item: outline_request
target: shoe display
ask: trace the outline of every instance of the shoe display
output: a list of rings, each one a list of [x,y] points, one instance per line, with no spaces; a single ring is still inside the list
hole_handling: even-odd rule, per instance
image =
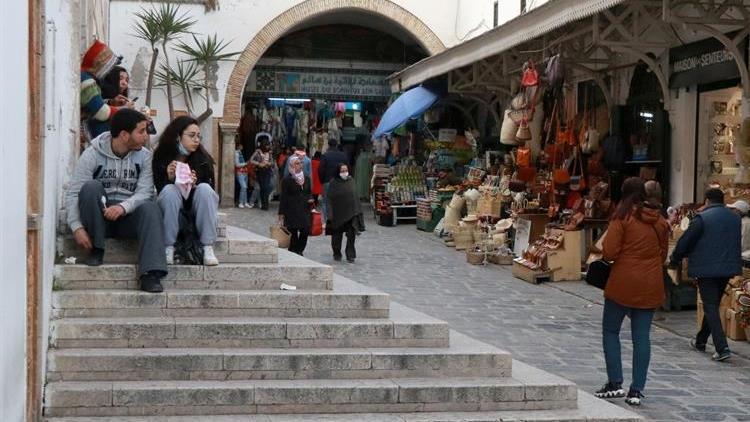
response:
[[[97,248],[93,248],[90,253],[86,260],[84,261],[86,265],[91,266],[99,266],[103,264],[104,249]]]
[[[641,393],[642,392],[636,390],[630,389],[628,393],[625,401],[628,405],[633,406],[640,406],[642,402],[642,399],[646,397]]]
[[[731,351],[728,349],[724,349],[723,351],[719,352],[715,352],[712,356],[712,360],[719,362],[724,361],[730,358],[731,356]]]
[[[620,398],[625,397],[625,392],[620,384],[608,382],[600,390],[596,391],[594,395],[598,398],[608,399],[615,398]]]
[[[166,261],[167,265],[173,265],[174,263],[174,253],[175,249],[174,246],[166,246],[165,251]]]

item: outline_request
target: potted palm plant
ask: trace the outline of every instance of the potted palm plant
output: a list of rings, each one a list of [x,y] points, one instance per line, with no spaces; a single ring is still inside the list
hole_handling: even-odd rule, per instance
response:
[[[193,45],[189,45],[183,42],[179,43],[175,48],[189,57],[187,60],[194,62],[202,71],[203,75],[203,83],[202,87],[206,106],[205,111],[196,119],[201,123],[213,113],[210,106],[210,96],[212,87],[210,82],[212,77],[215,73],[219,61],[229,60],[233,57],[239,54],[239,52],[224,52],[229,45],[228,41],[219,39],[216,33],[205,37],[205,39],[201,39],[192,34]]]
[[[182,94],[189,115],[194,115],[194,105],[192,95],[193,89],[200,89],[202,85],[198,82],[199,70],[195,63],[181,60],[173,67],[168,67],[164,64],[155,74],[157,81],[156,87],[166,87],[168,83],[179,88]]]

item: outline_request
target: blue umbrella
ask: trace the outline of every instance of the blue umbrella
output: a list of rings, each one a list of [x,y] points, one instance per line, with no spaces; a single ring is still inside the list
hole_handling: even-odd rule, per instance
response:
[[[401,126],[411,118],[415,118],[422,114],[437,101],[438,96],[426,88],[419,86],[407,91],[396,99],[388,108],[382,117],[378,126],[372,136],[373,140],[385,134],[389,133]]]

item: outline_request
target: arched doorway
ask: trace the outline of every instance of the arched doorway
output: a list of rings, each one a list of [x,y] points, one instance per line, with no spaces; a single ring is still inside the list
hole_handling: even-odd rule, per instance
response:
[[[234,200],[234,180],[233,176],[234,144],[242,112],[242,98],[249,76],[260,59],[271,46],[284,36],[304,28],[319,25],[352,24],[378,28],[385,33],[394,32],[413,39],[427,55],[432,55],[446,49],[439,38],[418,18],[403,8],[388,0],[308,0],[282,13],[262,28],[248,44],[235,64],[229,79],[224,99],[223,117],[220,124],[221,136],[221,197],[223,206],[230,206]]]

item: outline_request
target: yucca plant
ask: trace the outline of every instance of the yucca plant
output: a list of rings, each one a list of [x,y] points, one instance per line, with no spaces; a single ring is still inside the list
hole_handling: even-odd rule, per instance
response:
[[[206,105],[206,110],[198,117],[198,121],[202,121],[212,114],[210,103],[210,94],[211,86],[209,82],[211,71],[211,67],[217,65],[219,61],[229,60],[241,52],[225,52],[230,43],[227,41],[219,39],[217,34],[205,36],[205,39],[200,39],[192,34],[194,45],[189,45],[181,41],[175,48],[189,57],[189,61],[196,63],[203,71],[203,86]]]
[[[179,87],[185,100],[186,107],[189,115],[193,115],[194,106],[192,98],[192,89],[201,89],[201,85],[198,81],[200,70],[195,63],[182,60],[177,62],[176,67],[169,68],[163,64],[155,74],[157,81],[157,86],[167,86],[168,83]]]
[[[168,2],[160,5],[154,12],[154,15],[157,31],[164,55],[165,69],[171,69],[169,58],[167,51],[167,44],[175,40],[183,34],[188,33],[196,21],[187,16],[187,13],[181,13],[179,5]],[[164,80],[167,92],[170,121],[174,118],[174,108],[172,98],[172,82],[170,77]]]
[[[145,101],[146,106],[150,107],[154,75],[156,67],[159,51],[157,46],[160,40],[160,33],[155,11],[153,8],[149,10],[143,8],[134,14],[139,20],[133,26],[134,33],[130,35],[146,41],[151,46],[152,55],[147,78],[146,96]]]

